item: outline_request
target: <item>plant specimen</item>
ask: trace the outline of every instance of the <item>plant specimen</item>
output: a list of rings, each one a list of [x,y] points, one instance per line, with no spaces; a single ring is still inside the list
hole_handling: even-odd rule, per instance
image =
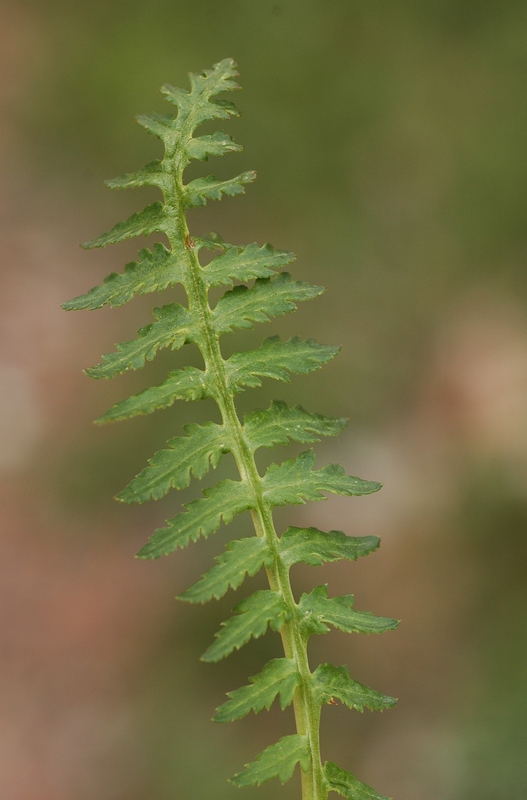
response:
[[[284,342],[274,335],[257,348],[222,357],[220,336],[295,310],[297,303],[320,295],[324,288],[295,280],[279,269],[295,259],[292,253],[254,244],[243,246],[227,244],[218,236],[192,237],[187,226],[186,211],[224,195],[239,195],[256,176],[249,171],[225,181],[209,175],[184,183],[184,171],[193,158],[203,161],[242,148],[223,132],[194,136],[200,123],[238,114],[233,104],[215,96],[236,89],[236,64],[227,58],[200,75],[190,75],[190,91],[166,85],[161,89],[178,114],[138,116],[137,122],[164,143],[164,157],[131,174],[108,182],[109,188],[159,187],[164,197],[84,246],[90,249],[155,232],[165,234],[170,247],[160,243],[140,251],[138,261],[128,264],[122,274],[111,273],[101,285],[63,305],[66,310],[121,306],[135,295],[161,291],[181,282],[188,298],[187,307],[173,302],[153,310],[155,321],[140,329],[136,339],[121,344],[86,373],[93,378],[109,378],[130,369],[139,369],[162,348],[177,349],[190,342],[199,347],[204,368],[191,366],[171,372],[165,381],[113,406],[97,422],[104,423],[152,412],[181,400],[215,399],[223,421],[186,425],[185,435],[171,439],[117,497],[126,503],[142,502],[188,486],[192,476],[200,480],[228,452],[234,457],[240,480],[223,480],[190,504],[153,535],[137,556],[152,560],[211,534],[239,514],[250,511],[255,534],[229,543],[215,565],[180,597],[185,601],[202,604],[240,586],[245,577],[265,568],[270,586],[240,601],[202,657],[206,662],[218,661],[270,628],[280,633],[285,657],[271,660],[248,685],[230,692],[228,700],[216,711],[215,721],[226,722],[269,707],[278,696],[282,709],[293,703],[297,730],[269,747],[231,780],[240,787],[258,784],[275,777],[287,782],[299,761],[303,800],[324,800],[331,790],[351,800],[382,800],[381,796],[334,763],[321,761],[319,735],[321,705],[338,701],[353,709],[381,710],[393,706],[396,700],[353,681],[347,667],[323,663],[311,672],[306,649],[310,636],[328,632],[332,626],[346,632],[378,633],[395,628],[398,621],[353,609],[353,595],[331,597],[324,584],[295,600],[289,578],[290,566],[302,562],[311,565],[368,555],[380,545],[377,536],[351,537],[342,532],[290,527],[278,537],[273,520],[274,507],[325,499],[324,493],[354,496],[376,492],[382,485],[346,475],[342,467],[332,464],[315,470],[313,451],[271,466],[261,475],[254,460],[257,449],[296,442],[309,443],[340,433],[347,420],[323,416],[277,401],[240,419],[234,402],[237,394],[267,378],[288,382],[292,373],[304,374],[317,369],[335,356],[340,348],[294,337]],[[209,301],[209,289],[223,285],[229,287],[213,308]],[[202,267],[199,252],[208,249],[216,256]]]

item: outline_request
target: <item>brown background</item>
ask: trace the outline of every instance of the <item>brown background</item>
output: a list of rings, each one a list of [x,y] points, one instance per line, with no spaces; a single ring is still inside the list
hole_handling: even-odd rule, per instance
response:
[[[379,637],[351,637],[333,633],[312,643],[313,660],[350,664],[353,677],[401,699],[396,709],[380,715],[327,707],[323,715],[323,754],[398,800],[524,800],[527,790],[527,327],[525,270],[527,255],[527,8],[523,2],[333,0],[92,2],[13,0],[0,5],[0,103],[2,259],[0,374],[0,466],[2,477],[0,796],[8,800],[167,800],[298,797],[298,783],[238,791],[225,780],[261,749],[292,730],[292,715],[274,710],[225,727],[209,722],[216,705],[281,649],[273,633],[217,666],[198,661],[234,597],[201,609],[175,603],[173,597],[203,573],[228,539],[247,530],[248,519],[171,558],[147,564],[132,557],[152,530],[198,492],[197,487],[139,508],[119,506],[111,498],[183,424],[215,413],[207,403],[188,405],[98,430],[90,422],[117,400],[154,382],[190,355],[164,353],[142,371],[107,382],[91,382],[80,371],[150,320],[151,297],[142,298],[121,309],[67,315],[58,306],[134,258],[136,242],[90,253],[77,247],[150,201],[149,192],[109,193],[101,182],[156,158],[159,144],[130,122],[135,113],[164,109],[156,88],[166,81],[185,86],[186,76],[230,55],[239,62],[244,93],[236,97],[244,116],[225,128],[247,147],[244,153],[197,168],[224,176],[256,167],[260,177],[244,198],[226,199],[190,216],[195,233],[218,229],[229,242],[270,241],[298,253],[293,276],[327,285],[327,293],[291,317],[228,340],[228,349],[250,347],[271,333],[308,336],[343,345],[342,355],[322,372],[244,394],[241,407],[264,407],[274,396],[319,412],[351,417],[342,437],[317,447],[318,465],[338,460],[352,473],[386,484],[380,495],[356,500],[336,499],[279,513],[278,521],[382,535],[382,550],[361,563],[299,569],[292,575],[298,592],[328,579],[332,592],[355,592],[357,607],[404,620],[398,631]]]

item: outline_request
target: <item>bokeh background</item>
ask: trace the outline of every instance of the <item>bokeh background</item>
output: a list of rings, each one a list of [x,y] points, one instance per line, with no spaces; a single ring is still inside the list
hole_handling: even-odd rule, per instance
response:
[[[292,316],[225,341],[231,350],[255,345],[263,336],[299,334],[342,345],[342,355],[319,373],[245,393],[240,407],[263,407],[274,397],[351,420],[345,435],[317,447],[318,465],[338,460],[353,474],[385,483],[380,495],[352,500],[336,499],[286,511],[277,520],[382,536],[381,550],[361,563],[300,569],[292,575],[298,592],[329,580],[332,593],[355,592],[357,607],[403,619],[399,631],[375,638],[332,634],[314,640],[311,658],[349,664],[354,678],[400,698],[398,708],[379,716],[326,706],[323,715],[323,754],[397,800],[525,800],[527,787],[527,6],[519,0],[397,0],[222,0],[90,0],[5,0],[0,6],[0,103],[2,258],[0,374],[0,466],[2,473],[0,796],[9,800],[169,800],[299,797],[298,782],[239,791],[225,780],[264,747],[292,730],[292,713],[273,710],[225,727],[209,722],[215,707],[281,649],[273,633],[216,666],[197,660],[233,604],[233,596],[201,609],[172,600],[201,574],[231,536],[247,533],[248,518],[173,557],[150,563],[132,557],[151,531],[200,490],[196,487],[140,508],[119,506],[111,498],[183,424],[212,417],[208,403],[185,405],[111,427],[94,428],[90,422],[116,401],[155,382],[196,355],[163,353],[145,369],[107,383],[90,381],[80,371],[150,320],[151,295],[118,310],[66,314],[58,306],[134,258],[138,241],[91,253],[77,247],[152,200],[149,191],[110,193],[101,181],[138,167],[159,154],[159,143],[130,121],[135,113],[166,110],[157,89],[164,81],[185,86],[187,71],[198,71],[229,55],[238,61],[244,92],[235,97],[243,116],[226,127],[246,151],[196,168],[195,174],[229,175],[255,167],[260,177],[244,198],[226,199],[191,214],[194,233],[219,230],[228,242],[265,242],[296,251],[295,277],[327,285],[327,293]],[[278,461],[293,454],[292,449],[271,454]]]

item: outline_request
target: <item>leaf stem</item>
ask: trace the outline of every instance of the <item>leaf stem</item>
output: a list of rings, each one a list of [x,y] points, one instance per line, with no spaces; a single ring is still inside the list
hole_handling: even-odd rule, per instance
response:
[[[273,522],[271,506],[264,500],[262,479],[256,465],[253,452],[246,437],[235,406],[233,393],[228,384],[218,336],[214,329],[207,288],[202,276],[202,269],[196,253],[191,246],[183,201],[182,164],[177,163],[176,157],[173,162],[172,187],[165,190],[166,206],[173,212],[168,237],[172,248],[181,247],[181,243],[185,243],[187,281],[185,285],[190,310],[201,323],[202,338],[197,344],[203,356],[206,371],[213,375],[216,392],[215,398],[225,426],[233,443],[232,452],[242,479],[250,488],[255,501],[254,508],[251,512],[256,535],[264,537],[274,557],[272,566],[266,569],[270,588],[281,595],[288,612],[288,620],[282,627],[280,632],[286,657],[294,660],[300,679],[293,701],[297,732],[307,737],[311,757],[308,772],[301,770],[302,788],[302,800],[326,800],[328,792],[320,756],[319,734],[320,704],[314,693],[307,651],[307,642],[300,629],[299,611],[292,592],[288,569],[279,555],[279,540]]]

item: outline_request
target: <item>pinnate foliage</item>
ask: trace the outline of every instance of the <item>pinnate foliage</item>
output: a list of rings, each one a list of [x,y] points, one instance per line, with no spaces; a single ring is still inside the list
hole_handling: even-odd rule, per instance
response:
[[[214,719],[218,722],[230,721],[241,718],[251,711],[257,713],[265,707],[268,711],[278,695],[281,709],[283,710],[292,703],[294,691],[301,681],[294,659],[281,658],[274,659],[267,663],[260,674],[251,678],[251,684],[228,693],[230,700],[225,703],[218,709]]]
[[[296,765],[299,761],[303,772],[309,771],[311,760],[311,755],[308,736],[296,734],[283,737],[275,744],[268,747],[257,757],[256,761],[248,764],[242,772],[234,776],[231,782],[240,787],[258,785],[274,777],[278,777],[283,784],[292,777]]]
[[[354,609],[354,596],[329,597],[325,584],[294,600],[288,570],[297,562],[314,566],[342,559],[355,560],[372,552],[380,545],[377,536],[351,537],[340,531],[290,527],[279,537],[273,523],[272,508],[323,500],[329,494],[360,496],[379,491],[381,484],[346,475],[341,466],[332,463],[317,469],[312,449],[259,472],[254,458],[258,449],[312,442],[340,433],[347,422],[275,401],[267,409],[249,412],[241,421],[233,399],[240,391],[260,386],[264,378],[289,383],[291,374],[305,374],[321,367],[339,352],[337,347],[295,337],[285,341],[271,335],[257,349],[240,351],[224,359],[220,346],[221,336],[294,311],[299,303],[319,296],[324,288],[293,279],[280,269],[294,261],[294,255],[265,244],[231,245],[218,235],[191,237],[185,212],[214,200],[242,194],[256,176],[250,170],[225,181],[208,174],[185,183],[184,172],[188,164],[243,149],[222,131],[197,136],[196,130],[203,122],[228,119],[238,113],[234,105],[217,95],[237,89],[235,63],[228,58],[199,75],[190,74],[190,91],[166,85],[161,89],[176,113],[141,115],[136,121],[164,144],[164,157],[106,184],[114,189],[156,186],[164,196],[84,246],[93,249],[154,232],[166,236],[169,247],[160,242],[139,251],[138,260],[126,265],[122,273],[111,273],[102,284],[63,305],[66,311],[124,305],[136,295],[159,292],[181,283],[187,295],[187,306],[172,302],[153,309],[153,319],[86,372],[99,380],[144,367],[162,348],[179,349],[190,343],[200,348],[204,369],[190,366],[171,372],[163,382],[116,404],[96,421],[101,424],[147,414],[181,400],[215,399],[222,421],[187,425],[183,435],[171,439],[117,497],[125,503],[143,503],[201,479],[229,453],[239,469],[239,480],[222,480],[186,506],[151,537],[137,555],[143,559],[158,558],[214,532],[240,514],[251,511],[255,535],[230,542],[209,571],[179,597],[189,603],[204,603],[239,588],[246,577],[266,569],[270,589],[258,590],[238,603],[202,657],[204,661],[218,661],[270,629],[281,633],[286,657],[273,659],[245,686],[232,691],[213,719],[222,723],[270,708],[277,698],[282,710],[293,702],[298,731],[271,745],[231,780],[240,787],[258,785],[273,777],[286,782],[300,764],[303,800],[324,800],[331,790],[351,800],[384,800],[376,792],[336,765],[321,762],[318,740],[318,722],[322,705],[339,702],[354,710],[382,710],[396,704],[394,699],[353,681],[347,667],[322,664],[310,672],[306,647],[310,636],[327,633],[331,627],[350,633],[378,633],[394,629],[398,621]],[[213,308],[209,302],[209,289],[221,286],[228,287]],[[200,251],[209,250],[213,257],[202,265]]]

